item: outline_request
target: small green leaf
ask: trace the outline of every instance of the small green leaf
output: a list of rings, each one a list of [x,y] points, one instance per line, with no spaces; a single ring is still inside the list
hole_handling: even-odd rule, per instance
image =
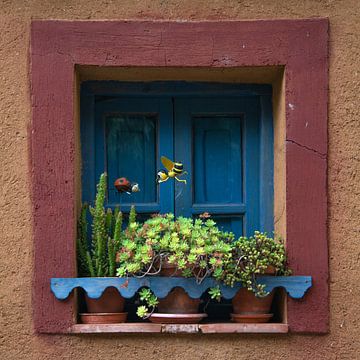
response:
[[[147,307],[143,305],[137,308],[137,316],[143,319],[147,317],[148,316],[148,312],[149,312]]]

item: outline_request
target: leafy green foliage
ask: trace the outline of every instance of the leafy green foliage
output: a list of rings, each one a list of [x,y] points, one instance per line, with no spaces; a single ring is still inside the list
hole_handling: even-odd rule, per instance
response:
[[[144,305],[140,306],[138,306],[136,314],[137,314],[137,316],[143,319],[145,319],[149,317],[148,312],[149,314],[149,312],[148,308]]]
[[[226,259],[224,263],[224,270],[219,278],[222,281],[227,285],[232,286],[238,281],[249,290],[254,292],[259,298],[269,294],[265,291],[265,286],[257,283],[257,275],[265,274],[269,267],[274,268],[277,275],[290,275],[291,271],[287,267],[287,262],[285,248],[281,239],[275,240],[274,238],[268,237],[266,233],[256,231],[252,237],[241,237],[233,243],[232,256]]]
[[[289,275],[291,271],[287,269],[285,248],[281,240],[268,237],[266,233],[256,231],[252,237],[241,237],[235,241],[233,233],[220,231],[208,214],[197,219],[181,217],[175,218],[173,214],[155,215],[143,223],[138,222],[135,207],[131,208],[127,227],[123,232],[123,213],[118,209],[105,211],[104,205],[107,188],[106,174],[102,174],[99,181],[94,207],[89,207],[86,203],[82,207],[78,222],[77,252],[79,272],[80,276],[135,276],[158,275],[161,271],[165,264],[170,264],[185,277],[194,277],[198,283],[207,277],[211,276],[219,282],[233,287],[237,281],[260,297],[267,295],[264,285],[257,283],[257,276],[265,273],[269,266],[274,268],[277,275]],[[148,317],[154,310],[158,302],[156,296],[148,289],[142,289],[139,294],[141,301],[145,304],[138,307],[137,314],[142,318]],[[209,294],[212,299],[220,300],[221,296],[220,286],[209,289]],[[88,210],[91,216],[91,242],[88,241]]]
[[[155,215],[142,224],[136,223],[135,209],[130,214],[129,223],[119,255],[121,263],[117,270],[117,276],[127,276],[131,275],[142,276],[159,274],[164,263],[173,264],[177,270],[181,270],[183,277],[195,277],[199,283],[205,278],[212,275],[220,279],[222,275],[224,259],[231,257],[231,243],[234,238],[234,234],[221,231],[216,227],[216,223],[212,220],[194,219],[182,217],[175,219],[173,214]]]
[[[117,208],[113,213],[111,209],[105,210],[104,206],[107,188],[107,176],[105,172],[100,178],[97,188],[97,192],[94,207],[90,207],[86,204],[83,205],[81,211],[78,223],[78,228],[77,249],[79,274],[82,276],[100,277],[109,276],[115,276],[116,268],[116,257],[122,242],[122,214]],[[88,212],[88,208],[91,216],[91,243],[88,242],[88,224],[87,220]]]
[[[149,317],[152,314],[156,307],[158,303],[158,301],[157,297],[153,294],[151,290],[147,288],[144,288],[140,290],[139,295],[141,301],[145,303],[145,305],[142,305],[137,308],[137,315],[141,318],[145,319]]]
[[[216,299],[214,300],[220,301],[221,299],[221,291],[219,286],[211,288],[210,288],[208,292],[210,296],[211,299]]]
[[[231,257],[232,244],[234,234],[220,231],[213,220],[205,218],[196,219],[181,217],[175,219],[174,214],[154,215],[142,224],[136,222],[136,213],[134,207],[130,213],[128,226],[124,233],[124,238],[118,256],[119,265],[117,271],[117,275],[122,277],[129,276],[136,276],[155,275],[159,274],[165,264],[172,264],[175,269],[174,274],[180,271],[183,277],[195,277],[198,283],[207,277],[212,276],[219,279],[222,277],[224,260]],[[154,310],[158,302],[156,298],[149,289],[142,289],[140,293],[140,300],[145,304],[138,307],[137,314],[142,318],[147,318]],[[214,288],[210,293],[213,298],[220,299],[220,288]]]

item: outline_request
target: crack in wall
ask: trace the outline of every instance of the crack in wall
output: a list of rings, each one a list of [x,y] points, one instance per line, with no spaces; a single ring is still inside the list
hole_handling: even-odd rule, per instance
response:
[[[323,153],[320,152],[307,146],[301,144],[293,140],[288,139],[285,141],[296,145],[302,148],[312,152],[319,156],[322,159],[326,159],[327,154]]]

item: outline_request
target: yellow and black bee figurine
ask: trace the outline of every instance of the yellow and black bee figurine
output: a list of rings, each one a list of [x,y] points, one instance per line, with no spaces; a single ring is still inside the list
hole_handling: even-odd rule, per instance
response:
[[[180,182],[184,182],[186,185],[186,180],[182,180],[178,178],[179,176],[187,174],[187,172],[183,170],[183,164],[179,162],[174,162],[170,160],[164,156],[161,156],[161,161],[164,166],[167,169],[158,171],[157,176],[157,182],[159,183],[167,181],[169,178],[173,178]]]

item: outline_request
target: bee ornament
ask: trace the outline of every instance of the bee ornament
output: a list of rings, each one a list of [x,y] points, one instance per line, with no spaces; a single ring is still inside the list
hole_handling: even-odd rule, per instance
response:
[[[161,161],[164,166],[166,170],[163,169],[157,172],[157,182],[159,183],[167,181],[169,178],[173,178],[180,182],[184,182],[186,185],[186,180],[179,179],[178,177],[187,174],[187,172],[183,170],[183,164],[180,162],[174,162],[170,160],[164,156],[161,156]]]
[[[115,188],[116,188],[119,193],[125,193],[129,194],[137,192],[141,191],[140,190],[139,186],[137,183],[133,183],[128,180],[127,178],[123,177],[116,179],[116,181],[114,183]]]

